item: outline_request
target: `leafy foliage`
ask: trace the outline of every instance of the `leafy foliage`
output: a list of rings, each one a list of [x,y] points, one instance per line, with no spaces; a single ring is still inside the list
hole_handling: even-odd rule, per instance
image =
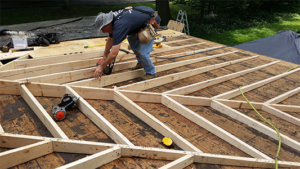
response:
[[[214,34],[207,36],[203,37],[204,39],[232,46],[243,43],[255,40],[269,36],[276,34],[278,31],[285,30],[291,30],[300,33],[300,17],[299,15],[291,18],[284,18],[279,22],[272,23],[254,27],[243,29],[239,29],[223,32],[225,33],[218,34]]]
[[[242,17],[238,15],[232,15],[228,16],[224,15],[206,15],[203,22],[202,26],[199,27],[198,23],[197,25],[197,20],[199,20],[199,16],[197,15],[189,15],[188,18],[189,22],[190,32],[192,36],[201,37],[201,38],[210,35],[215,34],[219,34],[224,32],[227,31],[239,29],[244,29],[252,27],[261,26],[268,23],[281,22],[283,17],[284,18],[289,18],[299,16],[298,14],[286,13],[275,13],[271,14],[263,11],[259,11],[251,20],[247,20],[246,17]]]

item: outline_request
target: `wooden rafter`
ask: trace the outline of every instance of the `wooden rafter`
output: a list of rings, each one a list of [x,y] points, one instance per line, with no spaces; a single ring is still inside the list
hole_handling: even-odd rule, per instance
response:
[[[273,98],[265,102],[267,104],[272,104],[281,103],[279,102],[283,101],[288,98],[300,92],[300,87],[299,87],[297,88],[296,88],[283,94]]]
[[[239,121],[271,137],[276,140],[278,140],[278,136],[276,132],[272,129],[261,123],[243,114],[238,111],[231,108],[215,100],[214,99],[211,103],[211,107]],[[283,143],[295,149],[295,150],[299,150],[300,148],[300,143],[282,134],[281,133],[281,137],[282,143]]]
[[[79,160],[66,165],[62,166],[56,169],[75,169],[92,168],[96,168],[112,161],[117,159],[121,157],[121,148],[119,147],[114,147],[109,149],[108,149],[98,153],[96,153],[90,156],[83,158]]]
[[[31,160],[44,155],[49,154],[53,152],[52,143],[51,141],[42,141],[35,143],[21,147],[14,149],[10,150],[0,153],[0,159],[1,163],[0,168],[3,169],[9,168],[17,165]]]
[[[194,162],[194,155],[186,155],[182,157],[160,168],[161,169],[181,169],[186,167]]]
[[[133,102],[120,92],[116,89],[114,91],[114,100],[125,108],[139,118],[158,132],[167,137],[171,138],[178,146],[184,150],[190,151],[203,152],[200,150],[196,147],[183,138],[178,134],[164,124],[156,118],[149,113]]]
[[[200,126],[204,128],[208,131],[214,134],[224,140],[243,151],[248,154],[254,157],[258,158],[271,159],[271,158],[252,147],[239,139],[226,131],[223,129],[212,123],[201,116],[182,105],[166,95],[163,95],[162,99],[162,103],[176,112],[188,119]]]
[[[249,91],[253,90],[259,87],[272,82],[286,76],[296,72],[300,70],[298,69],[296,69],[289,72],[287,72],[274,76],[264,80],[260,81],[257,82],[243,87],[242,90],[245,93]],[[236,89],[231,91],[212,97],[212,98],[217,99],[215,98],[222,99],[230,99],[241,94],[239,90],[240,89]]]
[[[69,62],[58,64],[47,65],[28,68],[20,69],[4,72],[2,78],[5,79],[16,79],[19,81],[25,81],[45,83],[60,84],[87,78],[91,78],[93,74],[94,70],[94,66],[98,58],[95,59],[83,60],[73,62]],[[130,61],[126,62],[116,63],[113,71],[117,71],[126,69],[131,68],[136,65],[137,61]],[[154,62],[159,62],[167,59],[162,59],[150,58]],[[166,55],[160,57],[172,57],[175,55]],[[92,66],[92,68],[85,68]],[[191,61],[189,62],[193,63],[195,62]],[[27,76],[29,78],[23,78]],[[196,51],[192,51],[193,53]],[[1,71],[0,74],[1,77]],[[22,77],[22,79],[19,78]]]
[[[74,86],[84,86],[97,87],[101,87],[113,84],[124,81],[129,80],[140,77],[145,74],[143,69],[139,69],[133,71],[116,74],[111,75],[102,77],[101,80],[96,79],[92,78],[90,79],[84,80],[77,82],[68,83],[65,85]],[[171,69],[185,65],[187,61],[179,61],[181,62],[170,63],[162,65],[156,66],[155,65],[156,72],[159,72]],[[191,60],[191,61],[187,63],[194,63],[210,59],[221,56],[227,54],[227,53],[224,54],[214,55]],[[230,52],[228,53],[232,53],[234,52]],[[236,52],[238,51],[233,51]]]
[[[117,143],[130,145],[134,145],[122,134],[110,123],[98,112],[87,102],[78,94],[70,87],[67,86],[66,89],[67,91],[65,92],[71,94],[77,98],[78,98],[76,105],[81,111],[82,112],[88,117],[103,131],[111,138]]]
[[[104,49],[99,51],[88,52],[82,53],[77,53],[66,55],[62,55],[49,57],[33,59],[26,59],[18,60],[14,62],[12,62],[14,65],[14,69],[25,68],[30,67],[43,65],[54,64],[71,61],[88,59],[93,58],[98,58],[99,60],[99,57],[103,56]],[[152,54],[169,51],[182,48],[198,45],[203,44],[205,44],[205,42],[200,42],[202,43],[197,43],[195,44],[178,46],[165,49],[161,49],[151,53]],[[132,54],[120,53],[117,58],[116,61],[129,59],[135,57]],[[215,48],[219,48],[217,47],[212,47]]]
[[[137,157],[151,159],[176,160],[187,155],[192,155],[194,158],[194,162],[198,163],[217,164],[235,166],[255,167],[274,168],[275,160],[253,158],[230,156],[224,155],[220,155],[187,151],[154,148],[113,144],[96,142],[62,139],[33,136],[20,135],[4,133],[5,134],[0,134],[0,147],[13,148],[19,148],[27,145],[24,143],[29,143],[33,144],[47,141],[52,142],[52,151],[56,152],[77,153],[88,154],[92,154],[99,153],[100,155],[112,152],[110,151],[121,149],[121,157]],[[279,167],[285,167],[296,168],[300,166],[300,163],[294,162],[289,162],[279,161],[278,163]]]
[[[282,119],[287,121],[300,127],[300,119],[288,114],[289,113],[286,113],[271,106],[266,104],[264,104],[263,103],[262,110],[271,114]]]
[[[50,116],[42,106],[35,98],[30,92],[27,87],[23,84],[20,87],[20,92],[23,98],[35,113],[54,137],[61,138],[68,138],[65,134]]]
[[[201,73],[206,72],[223,67],[233,64],[248,60],[257,57],[255,56],[253,57],[246,58],[230,61],[218,64],[202,67],[195,69],[190,70],[177,73],[160,77],[153,79],[145,81],[134,83],[136,84],[132,84],[125,86],[119,88],[125,90],[141,91],[152,88],[158,86],[168,83],[183,79],[183,78],[187,78]],[[189,62],[187,61],[182,61],[185,62]]]
[[[229,80],[241,76],[250,72],[256,71],[256,70],[264,68],[268,66],[270,66],[279,62],[280,61],[276,61],[267,64],[252,68],[226,75],[212,79],[201,82],[200,82],[186,86],[179,88],[177,88],[163,93],[170,94],[184,94],[191,93],[195,91],[200,90],[209,86],[210,86]]]
[[[1,125],[0,126],[0,133],[4,133],[4,131]]]

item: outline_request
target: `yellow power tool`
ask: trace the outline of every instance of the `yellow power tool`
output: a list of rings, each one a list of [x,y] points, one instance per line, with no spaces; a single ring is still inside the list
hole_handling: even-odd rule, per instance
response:
[[[153,45],[154,43],[153,48],[160,48],[164,46],[160,43],[164,40],[164,38],[161,34],[157,34],[159,35],[156,35],[153,43]]]

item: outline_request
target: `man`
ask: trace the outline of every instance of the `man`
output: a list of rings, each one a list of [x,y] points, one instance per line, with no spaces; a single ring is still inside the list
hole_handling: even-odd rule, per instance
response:
[[[141,78],[146,79],[144,80],[155,78],[156,74],[155,68],[151,60],[149,55],[153,48],[153,39],[147,43],[141,43],[138,38],[136,34],[144,28],[151,18],[151,16],[147,12],[154,13],[154,10],[151,8],[143,6],[139,6],[132,9],[121,9],[117,11],[113,12],[105,13],[99,13],[95,20],[95,24],[98,31],[102,30],[102,32],[106,33],[110,33],[107,40],[103,57],[104,61],[99,65],[96,68],[94,72],[94,78],[101,78],[104,69],[107,65],[113,61],[118,54],[120,47],[122,42],[127,36],[129,44],[136,56],[138,62],[136,66],[132,68],[133,70],[143,68],[146,74]],[[159,24],[161,19],[158,15],[155,20]]]

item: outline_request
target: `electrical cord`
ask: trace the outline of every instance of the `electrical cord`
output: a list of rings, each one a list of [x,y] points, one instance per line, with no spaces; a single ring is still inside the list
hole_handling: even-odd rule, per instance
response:
[[[194,55],[196,54],[208,52],[224,48],[231,47],[229,46],[225,46],[223,47],[217,48],[205,51],[195,53],[191,54],[184,55],[180,56],[172,57],[165,57],[153,56],[149,56],[153,58],[166,59],[174,59],[183,57],[188,56]],[[135,54],[124,49],[118,49],[121,51],[125,52],[127,54]]]
[[[241,86],[240,85],[239,89],[242,95],[247,102],[258,115],[273,128],[274,128],[274,129],[277,133],[278,137],[278,141],[279,141],[277,152],[275,158],[275,168],[278,169],[278,160],[279,154],[281,147],[281,137],[279,132],[276,127],[263,117],[254,107],[248,100],[244,95],[241,89],[243,87]]]
[[[296,66],[292,68],[291,68],[285,72],[289,72],[289,71],[297,68],[300,67],[300,65],[299,65],[297,66]]]

